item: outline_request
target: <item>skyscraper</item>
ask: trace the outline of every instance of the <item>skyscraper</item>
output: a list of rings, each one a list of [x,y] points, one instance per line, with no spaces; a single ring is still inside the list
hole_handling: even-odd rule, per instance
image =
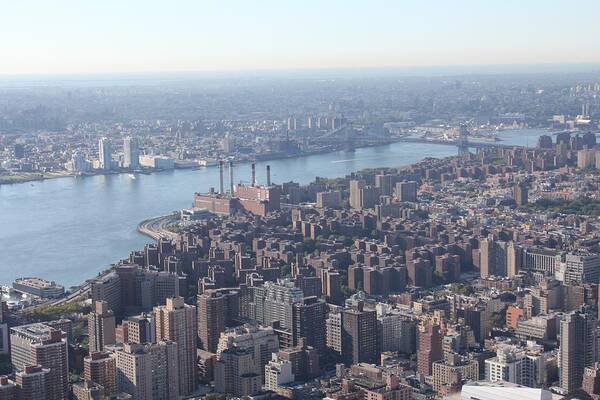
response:
[[[513,194],[515,202],[517,206],[523,206],[527,204],[528,202],[528,189],[526,184],[524,183],[517,183],[513,188]]]
[[[177,358],[178,358],[177,344],[172,342],[157,342],[159,343],[142,345],[138,344],[125,344],[121,350],[116,351],[117,379],[118,390],[132,395],[133,399],[143,400],[148,399],[176,400],[179,395],[180,380],[184,378],[179,374]]]
[[[565,391],[569,393],[581,387],[585,368],[592,365],[594,361],[594,339],[593,330],[596,324],[596,319],[589,314],[579,311],[573,311],[565,316],[560,325],[560,372],[559,376],[560,380],[560,385]]]
[[[303,302],[303,291],[295,285],[291,280],[280,280],[277,282],[267,282],[262,286],[254,288],[254,303],[256,320],[264,326],[271,326],[273,322],[278,321],[280,328],[290,332],[293,325],[293,314],[292,309],[294,304]]]
[[[116,383],[116,357],[114,353],[97,352],[85,357],[84,360],[84,378],[87,380],[92,381],[100,385],[104,388],[104,392],[107,396],[116,393],[117,386]]]
[[[376,363],[378,358],[377,333],[377,320],[376,311],[364,310],[362,302],[359,302],[358,307],[345,309],[342,314],[342,358],[345,364],[349,365],[363,362],[370,363]]]
[[[227,315],[227,299],[225,295],[214,290],[209,290],[197,296],[198,320],[198,336],[200,340],[200,347],[205,350],[214,353],[216,352],[221,332],[225,331],[225,324]]]
[[[498,241],[490,237],[480,240],[480,275],[482,278],[486,278],[490,276],[507,276],[509,259],[509,243],[502,241]],[[511,255],[516,258],[516,253],[512,251]],[[510,268],[516,268],[515,263]],[[516,263],[517,259],[513,259],[513,262]]]
[[[511,241],[507,244],[506,251],[506,255],[507,259],[506,263],[507,271],[507,277],[511,278],[518,274],[522,268],[523,252],[522,248]]]
[[[112,169],[112,162],[111,145],[109,141],[106,137],[99,138],[99,168],[106,171]]]
[[[349,201],[350,207],[358,209],[362,208],[361,207],[361,200],[360,202],[361,196],[360,192],[365,186],[365,182],[362,180],[351,180],[349,184],[349,190],[350,192],[349,197]]]
[[[326,303],[314,296],[304,298],[302,302],[294,303],[292,308],[293,318],[293,324],[291,328],[292,337],[294,346],[298,346],[302,340],[307,345],[323,351],[326,347],[326,332],[325,325]]]
[[[185,304],[182,297],[166,298],[166,306],[154,307],[154,318],[156,337],[156,341],[171,341],[177,343],[178,364],[179,376],[179,391],[181,395],[187,395],[193,392],[196,388],[196,354],[197,328],[196,307]]]
[[[95,309],[88,314],[89,353],[93,353],[103,351],[105,345],[113,344],[116,342],[115,329],[116,326],[114,313],[108,309],[108,303],[104,301],[97,301],[94,303]]]
[[[123,143],[124,159],[123,166],[126,168],[135,169],[139,169],[139,148],[137,139],[130,137],[126,137]]]
[[[434,361],[440,360],[443,358],[442,345],[442,338],[440,332],[439,325],[428,323],[425,326],[420,328],[418,334],[417,366],[418,372],[424,375],[432,375],[432,365]]]
[[[68,366],[68,350],[67,341],[60,330],[55,329],[41,323],[17,326],[11,329],[11,361],[16,371],[24,371],[27,366],[39,366],[50,371],[45,377],[46,387],[46,400],[63,400],[68,398],[69,371]]]
[[[393,193],[393,186],[395,175],[389,174],[382,174],[375,175],[375,185],[380,191],[381,195],[387,196],[391,196]]]
[[[413,181],[406,181],[404,182],[400,182],[396,184],[396,195],[399,200],[403,202],[417,202],[417,182]]]

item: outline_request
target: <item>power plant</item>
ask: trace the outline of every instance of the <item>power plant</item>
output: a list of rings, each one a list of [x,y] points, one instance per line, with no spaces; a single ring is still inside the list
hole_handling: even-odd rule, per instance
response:
[[[251,167],[252,176],[250,185],[239,184],[234,187],[233,161],[228,163],[230,191],[224,192],[224,166],[223,161],[219,161],[219,191],[217,194],[212,187],[209,193],[196,193],[194,196],[194,207],[206,209],[210,212],[221,215],[233,215],[239,213],[247,212],[261,216],[265,216],[272,212],[280,210],[280,200],[281,192],[279,187],[272,185],[270,166],[266,165],[266,170],[267,180],[266,185],[258,185],[256,179],[256,165],[253,163]]]

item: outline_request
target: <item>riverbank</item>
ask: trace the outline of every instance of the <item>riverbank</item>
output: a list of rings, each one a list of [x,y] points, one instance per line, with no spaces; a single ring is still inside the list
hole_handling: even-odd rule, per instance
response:
[[[141,171],[120,170],[105,172],[95,172],[83,174],[73,173],[66,171],[47,173],[29,173],[25,172],[13,174],[0,174],[0,185],[14,185],[22,183],[41,181],[52,179],[69,177],[84,178],[107,175],[138,174],[152,174],[164,172],[166,170],[157,170],[145,169]],[[245,159],[230,160],[239,165],[243,165],[255,162],[283,161],[320,155],[325,155],[345,150],[329,147],[296,154],[274,154]],[[496,140],[492,141],[484,140],[479,137],[474,137],[473,143],[496,145],[504,146],[509,145],[514,145],[513,140],[515,136],[520,132],[544,132],[548,134],[554,134],[562,132],[545,128],[516,128],[497,131]],[[370,143],[357,146],[353,148],[353,150],[374,148],[378,147],[387,146],[400,142],[407,141],[405,136],[398,136],[380,143]],[[217,164],[206,166],[194,166],[183,168],[176,168],[173,170],[193,170],[211,168]],[[424,140],[422,143],[427,143],[454,146],[456,143],[442,141],[438,142]],[[519,145],[529,146],[536,143],[523,143]]]
[[[126,174],[116,174],[92,176],[84,179],[50,179],[34,184],[7,185],[0,187],[0,240],[3,244],[3,256],[0,260],[0,270],[4,272],[1,281],[8,283],[21,276],[36,276],[58,282],[66,287],[77,285],[86,279],[109,267],[115,260],[128,257],[132,249],[141,249],[152,240],[137,231],[138,224],[152,216],[166,215],[175,210],[192,207],[194,192],[209,192],[211,187],[219,188],[219,170],[212,168],[180,169],[148,174],[137,174],[134,180]],[[266,181],[266,165],[270,165],[273,182],[279,183],[292,181],[306,185],[317,176],[324,178],[340,177],[365,168],[382,168],[407,166],[428,157],[441,158],[457,154],[456,147],[424,143],[397,143],[388,145],[300,157],[256,162],[256,178],[260,184]],[[544,130],[522,130],[502,133],[504,143],[518,145],[536,142],[539,135],[548,133]],[[234,183],[251,182],[251,169],[249,165],[237,164],[234,169]],[[44,263],[31,263],[32,253],[38,259],[43,259]],[[58,246],[54,238],[60,238]]]
[[[38,182],[51,179],[64,178],[85,178],[108,175],[151,174],[164,172],[170,170],[158,169],[142,169],[144,170],[133,171],[129,170],[99,171],[84,174],[65,171],[48,173],[30,172],[23,172],[7,174],[0,174],[0,185],[13,185],[31,182]],[[264,162],[306,157],[313,155],[332,153],[340,150],[332,149],[325,149],[297,154],[283,155],[274,155],[263,158],[258,156],[252,159],[231,160],[237,164],[246,164],[254,162]],[[187,167],[174,168],[171,170],[194,170],[214,167],[218,164],[204,166],[200,165]],[[398,141],[396,140],[384,143],[359,146],[356,148],[365,148],[394,143]]]
[[[7,185],[24,183],[31,182],[41,181],[49,179],[53,179],[65,177],[70,177],[74,175],[67,172],[63,173],[44,173],[22,172],[24,173],[10,174],[0,174],[0,185]]]

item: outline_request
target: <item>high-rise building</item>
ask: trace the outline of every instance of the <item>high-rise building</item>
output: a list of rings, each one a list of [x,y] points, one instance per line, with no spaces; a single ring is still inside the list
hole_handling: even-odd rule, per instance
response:
[[[523,249],[522,260],[524,269],[536,272],[540,272],[549,276],[554,276],[557,263],[560,263],[560,254],[554,249],[549,249],[533,247],[530,247]]]
[[[389,174],[379,174],[375,176],[375,185],[380,191],[381,195],[386,196],[392,196],[393,192],[394,187],[393,187],[395,175]]]
[[[94,303],[95,309],[88,314],[89,353],[100,352],[104,350],[105,345],[110,345],[116,343],[115,328],[116,326],[114,313],[108,308],[108,303],[104,301],[97,301]]]
[[[278,352],[278,359],[289,361],[292,367],[292,371],[297,381],[305,381],[318,376],[320,374],[319,351],[311,347],[306,346],[306,342],[304,338],[302,338],[298,346],[290,348],[283,349]]]
[[[415,352],[416,344],[416,327],[415,322],[408,319],[400,314],[396,313],[378,312],[378,323],[379,347],[382,352],[398,352],[409,355]]]
[[[117,386],[119,391],[131,395],[133,399],[152,399],[152,366],[148,355],[143,345],[131,345],[125,344],[122,349],[115,352],[116,356]]]
[[[15,158],[20,159],[24,158],[25,156],[25,145],[22,143],[16,143],[13,148],[13,153]]]
[[[582,385],[582,389],[589,395],[593,398],[597,398],[600,394],[600,363],[596,362],[591,366],[589,366],[584,369],[584,373]]]
[[[296,131],[297,129],[297,119],[294,117],[289,117],[287,120],[287,127],[288,131]]]
[[[44,368],[38,365],[27,366],[22,370],[17,372],[15,378],[17,397],[20,400],[45,400],[50,399],[53,394],[51,371],[49,368]],[[68,398],[65,394],[64,400]]]
[[[198,336],[200,341],[199,346],[203,349],[216,354],[218,345],[220,334],[225,331],[227,315],[227,298],[224,294],[214,290],[208,290],[197,296],[198,322]]]
[[[99,154],[98,158],[99,162],[99,169],[107,171],[112,169],[112,156],[111,145],[108,139],[104,137],[99,139]]]
[[[103,399],[108,398],[103,387],[95,382],[87,380],[83,380],[85,381],[75,382],[72,386],[73,398],[76,400],[90,400]]]
[[[326,192],[318,192],[316,196],[316,201],[317,199],[316,206],[318,208],[337,208],[341,207],[342,203],[342,195],[340,191],[330,191]]]
[[[9,331],[8,324],[6,318],[8,311],[7,303],[3,301],[0,301],[0,354],[8,354],[10,349],[9,346]]]
[[[156,337],[156,341],[171,341],[177,343],[179,379],[179,393],[182,395],[187,395],[193,392],[196,388],[196,354],[197,328],[196,307],[185,304],[182,297],[166,298],[166,306],[154,307],[154,318]]]
[[[252,349],[248,348],[229,348],[219,353],[215,368],[215,388],[218,392],[231,394],[240,397],[253,395],[260,392],[262,384],[262,374],[257,373],[256,369],[256,365]]]
[[[17,387],[14,382],[7,377],[3,375],[4,376],[0,376],[0,399],[5,400],[17,400]]]
[[[377,332],[377,318],[376,311],[372,310],[364,310],[362,302],[359,302],[356,308],[347,308],[342,311],[342,358],[345,364],[349,365],[363,362],[370,363],[376,363],[378,359]]]
[[[406,181],[404,182],[398,182],[396,185],[396,195],[400,202],[417,202],[417,182],[413,181]]]
[[[527,204],[528,202],[528,188],[526,184],[521,182],[514,185],[513,190],[513,195],[515,202],[517,206],[523,206]]]
[[[217,351],[217,356],[229,349],[240,349],[244,350],[249,349],[251,352],[254,369],[253,371],[263,379],[264,367],[271,359],[271,354],[279,350],[279,338],[272,327],[265,328],[247,325],[227,330],[221,334]]]
[[[91,297],[92,301],[97,301],[101,300],[108,302],[108,308],[118,315],[121,315],[123,307],[122,306],[122,301],[121,278],[115,271],[106,275],[101,278],[95,279],[91,282],[90,287]]]
[[[283,360],[278,357],[278,354],[274,353],[272,359],[265,367],[265,389],[276,392],[281,385],[292,382],[296,379],[292,371],[292,364],[287,360]]]
[[[292,325],[291,330],[293,346],[298,346],[303,339],[307,346],[323,351],[326,347],[326,330],[325,326],[326,310],[326,303],[322,300],[314,296],[309,297],[305,297],[302,302],[294,303],[292,307]]]
[[[380,189],[375,187],[368,186],[360,189],[359,194],[360,195],[359,206],[360,209],[370,209],[375,207],[375,205],[379,204]]]
[[[596,254],[582,254],[570,253],[565,256],[565,264],[564,283],[568,285],[587,283],[597,284],[599,282],[600,274],[600,255]]]
[[[577,151],[577,167],[581,169],[587,169],[585,168],[595,167],[596,153],[596,149],[582,149]]]
[[[127,325],[127,343],[139,343],[137,344],[151,343],[155,342],[155,330],[151,316],[142,313],[141,315],[129,317],[126,321],[122,322]]]
[[[458,376],[460,381],[475,381],[479,380],[479,363],[475,360],[471,360],[465,357],[462,357],[457,354],[452,354],[444,360],[436,361],[432,363],[433,390],[437,392],[441,393],[445,385],[448,385],[451,380],[452,376]]]
[[[130,137],[126,137],[123,143],[124,159],[123,166],[124,168],[137,169],[139,168],[139,148],[137,139]]]
[[[506,249],[506,254],[507,262],[506,260],[507,273],[507,277],[511,278],[517,275],[522,268],[523,252],[522,248],[518,245],[513,242],[508,242]]]
[[[341,308],[336,307],[336,308],[331,309],[326,320],[326,343],[327,347],[341,356],[342,352],[342,315]]]
[[[95,382],[103,387],[104,392],[107,396],[116,393],[117,388],[116,377],[116,357],[114,353],[102,352],[97,352],[89,355],[84,358],[84,379]]]
[[[480,240],[480,277],[485,278],[491,276],[501,276],[499,277],[507,276],[508,262],[508,252],[509,242],[498,241],[490,237]],[[514,262],[513,267],[516,267],[517,260],[513,260]],[[511,254],[516,257],[516,251]]]
[[[413,286],[426,287],[424,288],[430,287],[433,283],[433,267],[430,260],[422,258],[415,258],[417,259],[410,260],[407,264],[407,271],[408,283]]]
[[[418,334],[417,366],[418,372],[424,375],[432,375],[432,365],[434,361],[438,361],[443,359],[442,342],[442,338],[439,325],[428,323],[424,326],[420,327]]]
[[[178,347],[176,343],[168,341],[162,341],[155,344],[147,344],[143,345],[137,344],[125,344],[122,349],[116,351],[117,383],[118,390],[131,395],[133,399],[143,400],[148,399],[156,399],[175,400],[179,398],[180,380],[185,378],[179,374]]]
[[[560,362],[560,385],[565,391],[569,393],[581,387],[585,368],[592,365],[594,361],[595,347],[593,331],[597,320],[591,316],[581,311],[574,311],[564,316],[565,317],[560,323],[560,346],[559,350]]]
[[[11,328],[11,361],[16,371],[24,371],[27,366],[39,366],[50,371],[44,379],[47,387],[45,400],[64,400],[68,398],[69,371],[68,364],[68,345],[63,332],[41,323],[35,323]]]
[[[361,207],[361,191],[366,185],[363,180],[351,180],[349,183],[349,203],[351,208],[360,209]]]
[[[281,329],[291,331],[293,324],[293,304],[302,302],[304,297],[301,289],[295,286],[294,282],[286,279],[275,282],[266,282],[261,286],[254,288],[254,304],[256,320],[264,326],[270,326],[277,321]]]

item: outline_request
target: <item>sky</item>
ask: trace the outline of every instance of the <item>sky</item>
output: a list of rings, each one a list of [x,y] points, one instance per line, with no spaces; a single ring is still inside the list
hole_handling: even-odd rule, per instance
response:
[[[32,74],[267,70],[472,65],[600,63],[600,25],[597,20],[600,10],[600,0],[564,0],[344,0],[102,0],[0,0],[0,75]]]

